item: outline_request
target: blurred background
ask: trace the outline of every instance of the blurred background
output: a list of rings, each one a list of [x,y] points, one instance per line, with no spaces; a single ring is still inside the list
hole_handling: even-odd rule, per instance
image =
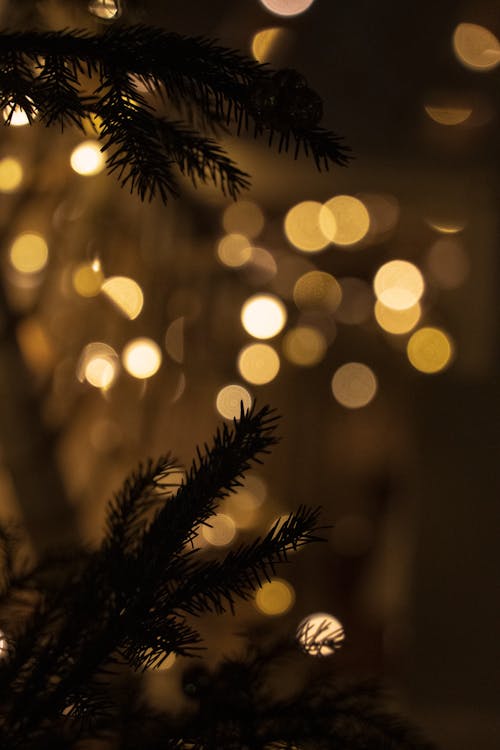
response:
[[[229,154],[252,176],[252,187],[237,204],[225,200],[215,189],[183,183],[181,199],[142,205],[107,176],[90,122],[86,134],[27,125],[20,111],[0,140],[0,226],[2,287],[0,295],[0,520],[25,523],[36,551],[64,542],[96,544],[101,536],[106,502],[138,460],[171,449],[185,466],[221,420],[233,418],[242,402],[270,403],[281,413],[281,444],[199,537],[201,547],[221,550],[266,531],[273,522],[302,503],[323,505],[327,543],[304,551],[234,617],[212,618],[203,625],[211,662],[241,649],[244,628],[261,625],[273,632],[293,633],[304,617],[317,612],[332,614],[346,631],[344,647],[328,658],[339,674],[380,677],[390,688],[399,706],[447,750],[497,747],[499,733],[498,608],[499,310],[499,162],[500,16],[497,0],[408,4],[389,0],[338,3],[327,0],[131,0],[1,1],[0,20],[7,29],[82,27],[98,32],[111,23],[145,23],[192,35],[203,34],[272,66],[297,68],[324,99],[323,125],[344,136],[356,157],[350,166],[319,174],[311,161],[277,153],[262,139],[224,137]],[[174,694],[184,664],[170,660],[165,671],[151,676],[151,691]]]

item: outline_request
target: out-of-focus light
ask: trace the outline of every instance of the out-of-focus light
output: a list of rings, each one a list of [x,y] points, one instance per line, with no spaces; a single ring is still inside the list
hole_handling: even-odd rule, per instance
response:
[[[222,388],[218,393],[216,399],[216,408],[220,415],[227,419],[232,419],[240,417],[241,407],[241,401],[246,411],[252,406],[252,397],[246,388],[236,384],[231,384]]]
[[[465,227],[465,222],[452,221],[440,219],[440,220],[431,219],[427,219],[427,222],[430,227],[436,231],[442,234],[455,234],[459,233],[463,231]]]
[[[6,157],[0,160],[0,192],[5,193],[10,193],[15,191],[21,185],[23,178],[23,169],[21,164],[17,159],[10,157]]]
[[[277,270],[277,264],[272,254],[266,249],[259,247],[252,247],[250,260],[245,267],[246,278],[252,283],[259,286],[267,283],[276,276]]]
[[[260,499],[247,488],[241,488],[227,498],[224,503],[224,508],[235,522],[237,528],[248,528],[254,525],[258,519],[258,509],[261,503]]]
[[[85,380],[94,387],[105,390],[109,388],[116,378],[119,368],[119,362],[117,353],[113,348],[102,342],[93,342],[85,347],[80,357],[77,369],[77,377],[82,382]]]
[[[427,268],[434,281],[441,287],[447,289],[452,289],[460,287],[467,277],[469,270],[469,261],[462,244],[457,239],[451,238],[443,238],[436,241],[429,250],[426,263]]]
[[[80,175],[88,176],[92,176],[97,174],[103,170],[105,165],[105,159],[100,149],[99,141],[95,140],[86,140],[76,147],[72,152],[70,158],[70,163],[73,170]]]
[[[121,6],[119,0],[90,0],[88,4],[88,9],[91,14],[102,20],[114,20],[119,18],[121,14]]]
[[[339,322],[350,325],[358,325],[369,320],[372,314],[373,304],[373,294],[369,285],[361,279],[350,277],[339,279],[342,294],[342,298],[339,306],[335,312],[335,317]]]
[[[466,23],[459,23],[455,29],[453,35],[453,48],[458,59],[463,65],[473,70],[481,72],[486,72],[496,67],[500,62],[500,43],[498,39],[491,31],[484,27],[476,24]]]
[[[254,34],[251,45],[252,56],[260,63],[269,62],[273,52],[276,47],[281,41],[285,32],[284,28],[276,27],[262,29]]]
[[[31,316],[22,318],[16,329],[16,334],[21,352],[29,367],[38,375],[45,375],[52,369],[54,362],[54,350],[50,339],[45,329],[36,317]]]
[[[314,1],[315,0],[260,0],[261,4],[269,11],[275,15],[289,17],[298,15],[310,8]]]
[[[345,633],[342,624],[333,616],[327,613],[318,612],[308,616],[301,621],[297,629],[297,639],[300,645],[305,652],[312,656],[316,656],[325,657],[333,654],[341,647],[345,639]]]
[[[148,338],[138,338],[129,342],[125,347],[122,353],[122,359],[125,369],[134,377],[141,379],[151,378],[158,370],[161,364],[162,358],[161,351],[156,342]]]
[[[375,375],[372,370],[368,366],[358,362],[351,362],[343,365],[337,369],[332,379],[331,385],[333,394],[335,398],[339,403],[347,408],[354,409],[360,408],[365,406],[373,400],[377,390],[377,380]]]
[[[103,283],[101,288],[103,292],[128,319],[133,320],[138,317],[143,307],[144,299],[141,287],[133,279],[122,276],[114,276],[106,279]]]
[[[106,358],[97,356],[89,360],[85,368],[85,377],[88,382],[95,387],[102,388],[104,389],[109,387],[115,378],[115,369],[112,363],[108,360]]]
[[[341,517],[336,521],[332,536],[332,543],[334,548],[337,553],[343,556],[353,557],[365,554],[369,551],[372,545],[374,536],[373,525],[369,519],[360,515],[347,515]]]
[[[255,600],[255,604],[258,610],[263,614],[270,616],[276,616],[284,614],[292,608],[295,600],[295,593],[293,588],[287,581],[277,578],[273,578],[272,580],[265,583],[262,586],[256,593]]]
[[[7,105],[3,110],[3,114],[4,120],[14,127],[22,127],[27,125],[31,122],[25,110],[21,107],[17,105],[13,107],[12,105]]]
[[[374,290],[377,297],[385,306],[395,310],[403,310],[414,306],[420,299],[424,291],[424,279],[419,269],[411,262],[400,260],[394,260],[382,265],[377,272],[374,279]]]
[[[74,289],[80,296],[90,298],[98,295],[101,290],[101,287],[104,280],[104,276],[99,261],[94,261],[91,263],[84,263],[77,266],[74,270],[72,276],[72,281]]]
[[[407,345],[407,352],[408,358],[413,367],[423,373],[429,374],[433,374],[444,370],[450,363],[453,351],[452,345],[450,339],[446,333],[440,329],[432,327],[425,327],[416,331],[410,338]]]
[[[330,274],[320,271],[311,271],[301,276],[295,284],[293,295],[295,303],[299,309],[312,310],[312,309],[332,312],[336,310],[341,302],[342,294],[340,286],[336,279]]]
[[[256,338],[263,339],[271,338],[277,335],[283,328],[286,322],[287,316],[286,309],[281,300],[273,295],[265,294],[259,294],[251,297],[244,303],[241,313],[241,317],[242,325],[248,333]]]
[[[259,206],[253,202],[247,201],[238,201],[228,206],[225,210],[223,216],[223,227],[228,234],[236,233],[240,233],[251,239],[255,239],[260,233],[264,226],[264,216]]]
[[[9,256],[11,264],[18,272],[29,274],[36,273],[42,270],[46,265],[48,261],[48,247],[44,238],[40,234],[29,232],[19,234],[11,246]]]
[[[446,126],[451,126],[460,125],[468,119],[472,113],[472,108],[468,107],[444,106],[437,106],[425,105],[424,109],[430,118],[438,124]]]
[[[324,335],[314,327],[308,326],[298,326],[288,331],[283,340],[283,352],[286,358],[292,363],[299,366],[310,367],[319,363],[323,358],[327,348],[327,344]]]
[[[418,323],[421,317],[422,312],[420,303],[417,303],[411,307],[403,310],[395,310],[386,306],[379,300],[377,300],[374,311],[377,322],[381,328],[389,333],[398,335],[407,333],[413,329]]]
[[[314,201],[304,201],[291,208],[286,215],[284,225],[285,234],[289,242],[301,251],[313,253],[323,250],[330,242],[329,237],[335,233],[335,221],[330,211],[323,219],[323,223],[330,233],[326,235],[320,224],[320,217],[323,207],[321,203]],[[327,219],[331,222],[327,225]]]
[[[249,345],[243,348],[238,357],[238,369],[241,375],[246,381],[255,385],[262,385],[271,382],[278,374],[280,367],[280,360],[278,355],[271,345],[258,343]]]
[[[5,658],[8,654],[8,642],[4,632],[0,629],[0,661]]]
[[[322,233],[335,245],[348,247],[359,243],[366,235],[370,226],[370,216],[368,210],[361,200],[353,196],[347,195],[338,195],[326,202],[319,213],[319,222]]]
[[[237,233],[232,233],[222,238],[218,244],[217,251],[218,258],[223,265],[234,268],[238,268],[244,265],[250,261],[252,254],[252,248],[249,239],[244,235]]]
[[[236,527],[232,518],[225,514],[217,513],[208,520],[210,526],[202,525],[201,530],[201,534],[204,540],[209,544],[213,546],[227,546],[232,542],[236,534]]]
[[[278,271],[276,277],[272,279],[271,287],[281,298],[292,299],[294,287],[297,280],[300,276],[310,271],[315,270],[315,265],[305,258],[287,254],[278,258]]]
[[[266,500],[268,490],[266,482],[257,474],[252,473],[247,475],[246,474],[245,484],[246,488],[253,496],[256,500],[258,507]]]
[[[168,326],[165,336],[165,348],[168,354],[172,359],[180,364],[184,361],[184,335],[185,321],[184,317],[179,317]]]

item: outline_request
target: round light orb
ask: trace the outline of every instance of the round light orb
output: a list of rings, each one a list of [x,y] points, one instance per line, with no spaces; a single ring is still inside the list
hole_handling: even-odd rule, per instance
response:
[[[294,286],[293,296],[295,303],[299,309],[306,310],[321,310],[329,312],[334,312],[338,307],[342,298],[341,288],[338,282],[331,274],[320,271],[311,271],[301,276],[296,282]]]
[[[121,16],[121,6],[119,0],[90,0],[88,4],[88,9],[91,14],[102,20],[108,21],[115,20]]]
[[[320,216],[324,206],[320,203],[315,201],[304,201],[291,208],[286,215],[284,223],[284,230],[288,241],[298,249],[304,252],[313,253],[319,252],[325,249],[330,243],[329,235],[335,233],[335,221],[332,214],[327,214],[330,218],[330,222],[327,227],[329,234],[327,236],[320,223]],[[323,217],[323,225],[326,225],[326,221]]]
[[[269,616],[276,616],[283,615],[291,609],[295,601],[295,593],[293,587],[285,580],[278,578],[273,578],[272,580],[265,583],[262,586],[256,593],[255,598],[255,607],[263,614]]]
[[[311,656],[324,657],[332,655],[343,645],[345,638],[344,628],[338,619],[328,613],[319,612],[310,615],[303,619],[299,624],[296,635],[298,641],[302,649]]]
[[[48,250],[48,246],[44,238],[39,233],[27,232],[21,234],[15,239],[10,248],[9,257],[11,265],[20,273],[32,274],[41,271],[47,264],[49,255]]]
[[[248,345],[241,350],[238,359],[238,369],[242,377],[248,382],[255,385],[262,385],[270,382],[277,377],[280,367],[280,359],[274,348],[267,344],[256,343]]]
[[[208,525],[202,525],[201,530],[201,535],[206,542],[212,546],[222,547],[230,544],[233,540],[236,534],[236,527],[232,517],[222,513],[217,513],[208,520]]]
[[[146,379],[151,377],[157,372],[161,365],[162,357],[160,348],[153,339],[145,338],[136,338],[128,343],[125,347],[122,353],[122,359],[125,369],[134,377],[140,379]]]
[[[325,337],[320,331],[311,326],[298,326],[288,331],[283,340],[283,352],[286,358],[293,364],[303,367],[311,367],[319,363],[323,358],[326,352],[327,344]]]
[[[80,357],[77,369],[77,377],[82,382],[86,380],[92,386],[106,391],[113,383],[118,375],[119,367],[119,361],[117,353],[112,347],[102,342],[92,342],[85,347]]]
[[[264,216],[259,206],[251,201],[246,201],[242,200],[230,204],[225,210],[223,216],[223,227],[228,234],[235,233],[240,233],[251,239],[255,239],[261,232],[264,226]]]
[[[386,263],[380,267],[374,278],[373,286],[376,295],[382,304],[394,310],[403,310],[414,306],[419,301],[423,294],[425,286],[423,277],[420,271],[413,263],[402,260],[395,260]]]
[[[122,276],[114,276],[106,279],[102,284],[102,291],[114,304],[123,315],[130,320],[136,319],[142,310],[144,302],[144,298],[142,290],[138,283],[130,278]]]
[[[70,157],[70,163],[73,170],[77,173],[84,176],[92,176],[98,174],[104,169],[105,163],[105,159],[100,147],[99,142],[95,140],[85,140],[73,150]]]
[[[224,265],[231,268],[239,268],[250,262],[252,255],[252,247],[248,237],[239,233],[231,233],[222,238],[218,244],[217,249],[217,256],[220,262]]]
[[[27,125],[31,122],[25,110],[21,106],[17,105],[13,106],[8,104],[3,110],[3,114],[4,120],[14,127],[22,127]]]
[[[88,382],[95,387],[105,389],[109,387],[115,379],[116,371],[112,362],[105,358],[100,356],[89,359],[85,368],[85,377]]]
[[[72,281],[75,291],[82,297],[90,298],[98,295],[101,290],[101,287],[104,280],[104,276],[99,261],[90,263],[82,263],[75,268],[72,275]]]
[[[242,386],[235,384],[231,384],[222,388],[218,393],[216,399],[216,408],[220,415],[227,419],[231,420],[239,417],[241,413],[241,403],[245,411],[251,408],[252,402],[252,398],[247,389]]]
[[[269,11],[274,14],[279,16],[290,17],[298,15],[304,12],[310,8],[314,1],[315,0],[260,0],[261,4]]]
[[[456,126],[461,124],[468,120],[472,113],[472,108],[468,107],[448,106],[441,106],[425,105],[424,108],[428,116],[435,122],[444,126]]]
[[[244,303],[241,313],[241,321],[244,328],[248,333],[256,338],[263,339],[268,339],[277,335],[283,328],[286,322],[287,317],[286,308],[279,298],[273,295],[267,294],[258,294],[251,297]]]
[[[262,29],[254,34],[251,45],[251,51],[254,58],[260,63],[270,62],[276,47],[281,47],[281,43],[286,34],[285,29],[278,27],[267,28]]]
[[[343,365],[337,369],[332,379],[331,386],[334,397],[340,404],[347,408],[354,409],[361,408],[372,402],[377,390],[377,380],[375,375],[372,370],[368,366],[358,362],[351,362]]]
[[[407,345],[407,355],[410,362],[414,368],[423,373],[428,374],[435,374],[445,369],[449,364],[451,360],[453,352],[452,344],[448,335],[442,329],[431,327],[423,327],[415,332],[410,338]]]
[[[387,332],[395,335],[399,335],[407,333],[413,329],[418,323],[421,317],[422,312],[420,303],[417,303],[411,307],[403,310],[397,310],[387,307],[377,300],[374,310],[376,320],[380,327]]]
[[[338,195],[326,202],[320,211],[319,220],[320,227],[325,236],[335,245],[346,247],[359,243],[366,235],[370,227],[370,215],[364,203],[356,197],[348,195]]]
[[[11,193],[18,189],[22,182],[23,178],[23,168],[21,164],[16,158],[6,157],[0,160],[0,192],[5,193]]]
[[[500,43],[498,39],[491,31],[484,27],[477,24],[467,23],[459,23],[454,31],[452,43],[454,51],[459,61],[466,67],[475,71],[482,72],[490,71],[500,63]]]
[[[261,503],[259,498],[246,488],[239,488],[235,493],[227,497],[224,503],[224,508],[235,522],[237,528],[249,528],[253,526],[258,519],[258,509]]]

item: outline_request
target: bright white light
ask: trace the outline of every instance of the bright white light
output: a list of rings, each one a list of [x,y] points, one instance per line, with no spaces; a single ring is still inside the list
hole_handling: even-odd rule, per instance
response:
[[[280,16],[289,17],[298,15],[306,11],[313,4],[314,0],[260,0],[261,4],[269,11],[274,14]]]

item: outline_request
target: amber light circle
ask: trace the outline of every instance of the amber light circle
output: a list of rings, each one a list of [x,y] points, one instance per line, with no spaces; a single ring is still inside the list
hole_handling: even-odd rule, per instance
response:
[[[268,344],[250,344],[240,352],[238,359],[238,369],[243,378],[248,382],[257,385],[262,385],[271,382],[278,374],[280,367],[280,360],[278,355],[274,349]]]
[[[345,364],[338,368],[333,377],[331,385],[333,394],[335,398],[339,403],[347,408],[354,409],[360,408],[365,406],[373,400],[377,390],[377,380],[375,375],[372,370],[368,366],[358,362],[351,362]]]
[[[222,388],[218,393],[216,399],[216,408],[220,415],[227,419],[239,418],[241,411],[241,405],[243,402],[243,409],[248,410],[252,404],[252,398],[247,389],[242,386],[235,384],[231,384]]]
[[[323,657],[331,655],[337,651],[342,645],[345,639],[345,634],[343,626],[338,619],[327,613],[319,612],[308,616],[301,621],[297,629],[297,638],[303,650],[310,655]]]
[[[256,338],[263,339],[267,339],[273,337],[279,333],[285,325],[287,316],[285,307],[279,298],[273,295],[265,294],[259,294],[251,297],[244,303],[241,313],[241,317],[242,325],[248,333]]]
[[[257,591],[255,598],[255,604],[258,610],[263,614],[270,616],[276,616],[284,614],[292,608],[295,600],[295,593],[293,588],[286,580],[275,578],[267,582]]]
[[[451,340],[443,330],[432,327],[425,327],[416,331],[409,340],[407,346],[407,352],[408,358],[413,367],[423,373],[430,374],[438,373],[446,368],[450,363],[453,351]]]

